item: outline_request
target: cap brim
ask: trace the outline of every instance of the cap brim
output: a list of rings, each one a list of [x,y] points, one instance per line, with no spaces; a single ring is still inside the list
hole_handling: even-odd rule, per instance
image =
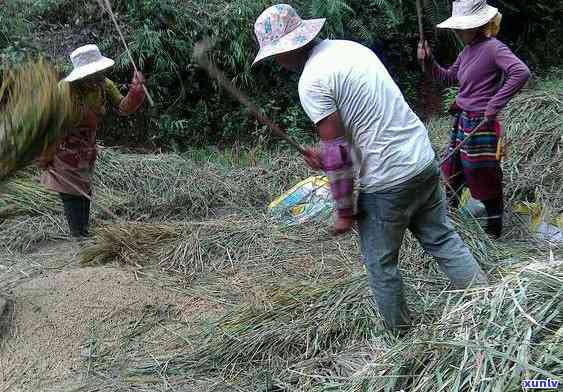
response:
[[[316,38],[322,29],[326,21],[325,17],[320,19],[304,20],[301,26],[279,39],[276,44],[261,48],[252,65],[254,65],[261,61],[276,55],[292,51],[300,48],[306,45]]]
[[[480,27],[485,25],[495,17],[499,12],[497,8],[491,6],[487,6],[486,12],[477,15],[463,16],[453,16],[449,18],[445,21],[437,25],[438,28],[445,29],[449,29],[466,30]]]
[[[108,58],[104,57],[103,58],[93,63],[82,66],[74,69],[64,80],[68,82],[73,82],[94,74],[108,69],[112,67],[115,63],[114,61]]]

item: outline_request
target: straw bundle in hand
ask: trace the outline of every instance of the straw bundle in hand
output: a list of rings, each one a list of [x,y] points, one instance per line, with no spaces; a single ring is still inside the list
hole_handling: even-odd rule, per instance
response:
[[[0,92],[0,182],[4,181],[21,169],[28,165],[61,136],[65,122],[70,116],[72,109],[72,102],[68,85],[64,84],[59,85],[57,75],[53,68],[44,60],[40,59],[34,62],[29,62],[13,70],[4,71]]]

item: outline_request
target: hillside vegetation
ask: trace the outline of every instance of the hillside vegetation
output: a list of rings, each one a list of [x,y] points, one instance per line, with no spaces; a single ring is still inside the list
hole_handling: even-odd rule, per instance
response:
[[[157,103],[156,107],[148,108],[132,121],[110,117],[101,129],[100,137],[108,143],[171,147],[181,150],[194,146],[230,144],[234,141],[270,144],[269,132],[254,122],[241,107],[216,86],[201,69],[194,65],[191,56],[193,43],[205,36],[211,37],[214,44],[212,55],[214,61],[272,117],[287,128],[290,135],[307,141],[310,126],[299,106],[295,77],[281,71],[272,64],[250,67],[257,50],[253,32],[253,23],[262,10],[275,2],[267,0],[114,0],[112,4],[134,56],[143,72],[149,77],[149,87]],[[0,56],[4,65],[20,62],[28,54],[45,54],[66,73],[70,68],[68,56],[72,49],[87,43],[97,43],[105,53],[117,60],[118,65],[110,76],[121,83],[128,82],[133,72],[108,14],[103,13],[95,0],[10,0],[0,10]],[[440,96],[441,92],[422,79],[415,55],[418,32],[414,0],[397,1],[385,0],[299,0],[290,2],[305,17],[325,17],[329,19],[322,36],[357,40],[373,49],[383,60],[413,106],[427,109],[432,95]],[[560,21],[563,16],[563,5],[549,0],[535,1],[491,1],[504,11],[502,38],[529,63],[536,73],[545,73],[552,65],[560,64],[563,32]],[[444,63],[451,62],[460,48],[459,44],[451,33],[436,31],[431,27],[449,15],[449,0],[424,0],[426,33]]]

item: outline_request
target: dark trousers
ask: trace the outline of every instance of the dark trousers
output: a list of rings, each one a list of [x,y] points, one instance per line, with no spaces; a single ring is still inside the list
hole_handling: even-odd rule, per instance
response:
[[[488,216],[485,231],[494,238],[498,238],[501,236],[503,227],[503,215],[504,205],[502,193],[498,198],[486,200],[480,200],[485,207]],[[446,198],[447,196],[449,206],[454,209],[459,208],[460,200],[460,196],[463,190],[463,183],[455,188],[446,187]]]
[[[70,230],[71,236],[77,238],[89,236],[88,230],[89,226],[90,200],[86,197],[62,193],[59,193],[60,197],[62,201],[64,209],[64,213]]]

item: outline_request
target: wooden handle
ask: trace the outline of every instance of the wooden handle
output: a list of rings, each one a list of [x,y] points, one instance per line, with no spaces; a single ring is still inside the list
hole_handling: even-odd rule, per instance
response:
[[[278,136],[283,139],[303,155],[305,156],[306,152],[304,148],[285,133],[280,126],[275,123],[261,112],[255,104],[241,91],[235,87],[217,67],[210,62],[204,52],[194,50],[198,63],[213,77],[218,81],[220,85],[242,104],[248,108],[249,110],[258,121],[267,126]]]
[[[425,41],[424,33],[423,20],[421,0],[416,0],[416,5],[418,21],[419,35],[419,41],[423,46],[424,50],[425,49],[424,45]],[[425,61],[421,61],[421,66],[424,73],[426,70]]]
[[[135,72],[138,73],[138,69],[133,58],[116,18],[112,10],[109,0],[105,0],[105,8],[103,0],[98,0],[99,3],[102,9],[106,9],[110,16],[114,24],[126,51],[133,67]],[[143,84],[142,86],[150,105],[154,107],[154,102],[146,86]]]
[[[154,107],[154,102],[145,84],[142,84],[142,87],[148,100],[151,107]]]

